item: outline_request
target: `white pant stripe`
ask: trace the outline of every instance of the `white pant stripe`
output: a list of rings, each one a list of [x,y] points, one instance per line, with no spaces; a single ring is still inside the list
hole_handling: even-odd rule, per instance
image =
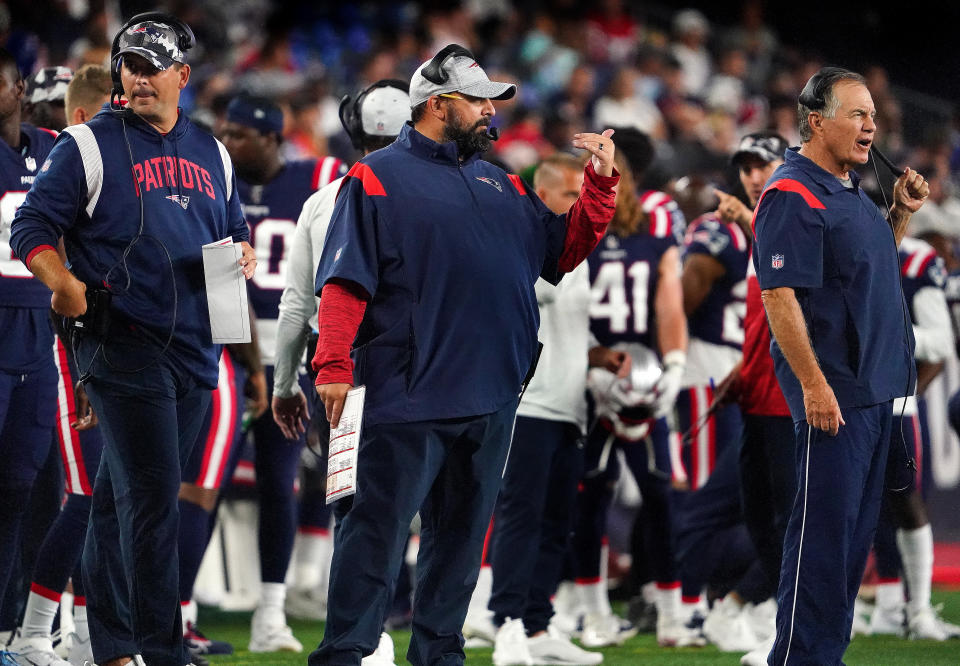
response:
[[[793,597],[793,601],[791,613],[789,638],[784,660],[784,666],[787,664],[791,647],[794,630],[800,571],[805,524],[807,509],[810,455],[812,432],[812,427],[808,424],[808,431],[804,477],[803,500],[803,510],[801,526],[800,541],[798,548],[797,563],[797,567]]]

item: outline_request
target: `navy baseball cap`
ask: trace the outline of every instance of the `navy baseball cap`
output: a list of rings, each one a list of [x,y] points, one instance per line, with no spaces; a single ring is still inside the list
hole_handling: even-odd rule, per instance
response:
[[[166,70],[176,62],[185,63],[185,55],[179,46],[178,35],[175,29],[168,24],[156,21],[142,21],[127,28],[119,37],[118,49],[115,59],[127,53],[136,54],[146,59],[159,70]]]
[[[267,98],[245,95],[241,95],[231,100],[227,108],[227,121],[254,128],[262,133],[283,133],[283,113],[279,106]]]

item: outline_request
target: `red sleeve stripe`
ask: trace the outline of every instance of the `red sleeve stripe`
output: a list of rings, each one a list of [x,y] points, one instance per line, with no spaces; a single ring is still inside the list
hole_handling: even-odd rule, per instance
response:
[[[810,208],[826,210],[825,205],[811,193],[807,187],[798,181],[793,179],[779,179],[765,189],[758,200],[751,223],[751,229],[756,236],[755,228],[756,214],[766,193],[773,189],[795,193],[800,195]]]
[[[25,266],[29,269],[32,261],[35,256],[41,252],[48,250],[52,251],[57,252],[56,248],[50,245],[40,245],[31,250],[27,256],[24,261]]]
[[[929,248],[929,250],[917,252],[911,255],[902,267],[902,273],[905,277],[916,278],[928,267],[930,263],[936,256],[935,250]]]
[[[381,183],[373,171],[367,164],[361,163],[357,163],[348,172],[347,177],[352,177],[360,179],[363,185],[365,193],[370,196],[386,196],[386,192]]]
[[[517,190],[520,195],[526,195],[526,190],[523,182],[520,176],[513,174],[508,174],[508,178]]]
[[[58,137],[58,132],[55,131],[50,129],[41,127],[37,127],[37,129],[46,132],[54,137]]]

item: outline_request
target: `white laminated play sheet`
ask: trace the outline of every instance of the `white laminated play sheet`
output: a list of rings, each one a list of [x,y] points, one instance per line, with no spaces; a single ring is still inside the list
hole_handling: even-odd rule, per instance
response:
[[[365,393],[365,386],[359,386],[348,391],[337,428],[331,428],[329,446],[326,491],[326,504],[356,493],[356,478],[358,453],[361,431]]]
[[[233,242],[232,236],[218,241],[202,246],[202,255],[206,290],[212,337],[214,344],[247,343],[251,341],[250,319],[248,307],[246,282],[239,263],[242,253],[241,244]]]

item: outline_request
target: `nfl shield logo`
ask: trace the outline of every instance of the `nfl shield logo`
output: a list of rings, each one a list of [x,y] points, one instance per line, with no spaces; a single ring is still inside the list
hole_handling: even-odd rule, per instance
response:
[[[772,255],[772,269],[781,269],[784,264],[784,255],[780,254]]]

